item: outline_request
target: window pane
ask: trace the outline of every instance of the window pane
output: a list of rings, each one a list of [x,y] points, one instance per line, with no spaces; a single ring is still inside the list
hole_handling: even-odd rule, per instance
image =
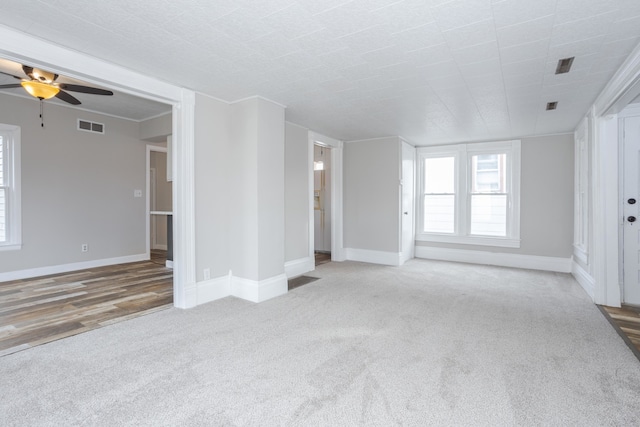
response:
[[[454,212],[455,208],[455,197],[452,193],[451,195],[425,195],[424,202],[424,232],[454,233],[454,222],[455,216]]]
[[[455,178],[455,157],[443,157],[441,158],[429,158],[425,159],[425,179],[424,190],[425,194],[454,194]]]
[[[479,194],[475,194],[471,196],[471,229],[470,231],[472,235],[499,236],[506,236],[507,204],[507,195]]]
[[[0,242],[6,242],[6,203],[5,199],[6,189],[0,187]]]
[[[472,156],[472,170],[471,174],[472,180],[472,193],[502,193],[506,192],[505,179],[505,170],[506,154],[489,154]]]

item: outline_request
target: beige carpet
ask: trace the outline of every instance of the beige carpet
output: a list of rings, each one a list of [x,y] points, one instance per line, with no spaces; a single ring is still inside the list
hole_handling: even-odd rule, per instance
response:
[[[323,264],[313,274],[321,279],[258,305],[230,297],[189,310],[170,309],[0,358],[0,426],[74,425],[256,425],[333,425],[489,425],[640,425],[640,363],[570,275],[419,260],[413,260],[399,268],[348,262]]]

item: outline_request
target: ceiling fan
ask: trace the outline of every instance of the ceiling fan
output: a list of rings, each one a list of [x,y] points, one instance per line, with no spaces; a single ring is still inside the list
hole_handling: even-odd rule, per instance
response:
[[[100,95],[105,95],[109,96],[114,95],[112,91],[81,85],[62,83],[57,83],[58,74],[52,73],[38,68],[22,65],[22,69],[28,79],[0,71],[0,73],[10,76],[22,81],[20,83],[0,85],[0,89],[5,89],[22,87],[31,95],[41,100],[49,99],[55,96],[59,99],[73,105],[79,105],[82,103],[77,99],[66,91]]]

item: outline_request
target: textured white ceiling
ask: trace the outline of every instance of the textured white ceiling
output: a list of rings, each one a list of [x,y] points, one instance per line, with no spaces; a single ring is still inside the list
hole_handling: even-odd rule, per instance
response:
[[[640,0],[171,0],[114,0],[99,2],[80,0],[3,0],[0,23],[62,45],[200,92],[231,101],[258,94],[287,106],[287,119],[333,137],[346,140],[394,135],[400,135],[419,145],[449,142],[495,139],[572,131],[603,87],[640,40]],[[576,56],[571,73],[564,75],[554,75],[558,59]],[[547,113],[544,106],[550,101],[558,101],[558,110]]]

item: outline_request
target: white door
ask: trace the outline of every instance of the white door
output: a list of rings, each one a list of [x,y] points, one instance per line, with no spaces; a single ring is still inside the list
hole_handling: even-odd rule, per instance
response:
[[[401,239],[402,263],[414,257],[414,248],[415,244],[414,233],[414,209],[415,157],[415,148],[404,142],[402,144],[402,167],[401,190]]]
[[[627,304],[640,305],[640,201],[640,175],[639,171],[640,165],[640,117],[629,117],[624,119],[623,141],[624,145],[624,159],[623,208],[624,222],[623,227],[624,251],[623,268],[624,272],[623,301]]]

